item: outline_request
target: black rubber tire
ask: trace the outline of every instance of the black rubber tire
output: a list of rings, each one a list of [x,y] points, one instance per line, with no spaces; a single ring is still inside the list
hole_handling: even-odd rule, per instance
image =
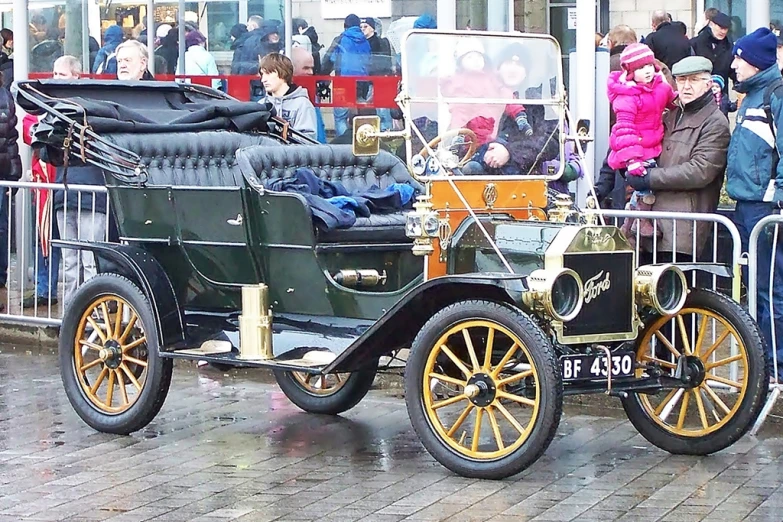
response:
[[[173,368],[173,360],[160,358],[157,328],[151,307],[146,297],[130,280],[116,274],[107,273],[95,276],[79,287],[65,311],[59,337],[59,357],[61,376],[67,397],[78,415],[91,427],[101,432],[124,435],[140,430],[149,424],[161,409],[169,390]],[[108,414],[97,409],[84,394],[78,381],[74,364],[73,343],[81,316],[95,299],[105,295],[115,295],[125,300],[135,308],[147,339],[148,363],[146,380],[140,395],[128,410],[118,414]]]
[[[354,407],[364,398],[371,388],[377,372],[377,362],[367,368],[350,373],[344,385],[331,395],[316,395],[303,388],[290,371],[275,370],[274,375],[279,386],[288,399],[298,407],[309,413],[329,415],[337,415]]]
[[[738,441],[752,426],[758,417],[764,405],[768,391],[769,379],[769,372],[764,352],[764,341],[759,327],[746,310],[734,301],[723,295],[706,289],[692,289],[687,297],[684,308],[696,308],[708,310],[722,317],[735,328],[742,340],[748,353],[748,367],[746,371],[748,386],[745,396],[738,410],[726,424],[717,430],[702,437],[687,437],[670,432],[651,418],[641,402],[639,394],[632,393],[621,402],[630,421],[642,436],[657,447],[673,454],[705,456],[723,450]],[[644,338],[648,325],[639,336],[639,340]]]
[[[497,480],[512,476],[522,471],[537,461],[550,444],[556,434],[562,412],[563,387],[558,358],[551,343],[537,324],[527,315],[519,309],[506,304],[480,300],[468,300],[452,304],[439,311],[427,321],[414,340],[405,370],[405,393],[408,412],[413,427],[427,451],[446,468],[464,477]],[[527,440],[513,453],[492,461],[478,461],[459,455],[442,440],[429,421],[423,405],[423,374],[430,351],[441,335],[461,321],[484,319],[500,324],[515,334],[526,345],[537,369],[541,392],[538,418]]]

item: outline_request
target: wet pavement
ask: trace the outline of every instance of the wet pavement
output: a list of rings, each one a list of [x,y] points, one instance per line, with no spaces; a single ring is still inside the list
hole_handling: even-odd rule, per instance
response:
[[[423,449],[410,426],[403,400],[384,391],[375,391],[342,417],[322,417],[299,412],[275,386],[241,372],[228,374],[186,366],[176,367],[171,390],[161,413],[148,428],[127,438],[97,433],[81,422],[64,397],[54,354],[0,353],[0,522],[24,520],[201,521],[352,521],[444,520],[465,521],[683,521],[716,520],[721,522],[783,520],[783,439],[779,423],[768,423],[758,438],[746,437],[727,451],[705,458],[670,456],[647,443],[615,409],[595,412],[579,407],[568,407],[555,440],[539,462],[515,478],[498,482],[463,479],[442,468]]]

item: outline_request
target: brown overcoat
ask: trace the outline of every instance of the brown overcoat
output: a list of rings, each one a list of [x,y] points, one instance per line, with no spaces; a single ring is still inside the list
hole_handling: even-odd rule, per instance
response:
[[[658,162],[659,168],[649,169],[650,185],[656,197],[652,211],[710,213],[716,210],[724,177],[727,159],[727,151],[731,135],[728,120],[720,111],[718,105],[710,98],[706,100],[696,100],[686,109],[679,107],[664,115],[664,129],[663,150]],[[694,249],[694,222],[678,220],[676,228],[676,252],[687,254],[691,260]],[[658,223],[663,235],[657,241],[657,251],[675,252],[675,232],[672,220],[663,220]],[[695,245],[697,253],[701,252],[712,227],[712,223],[700,222],[695,227],[696,237]],[[644,240],[642,245],[645,250],[651,251],[652,241]]]

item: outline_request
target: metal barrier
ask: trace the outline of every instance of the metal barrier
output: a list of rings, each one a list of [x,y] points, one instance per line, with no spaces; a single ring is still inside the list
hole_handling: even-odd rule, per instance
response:
[[[671,258],[665,261],[696,262],[700,261],[721,262],[718,246],[719,225],[723,226],[729,233],[732,240],[730,263],[733,275],[730,294],[735,301],[739,302],[741,295],[741,270],[740,266],[744,261],[741,249],[741,243],[739,231],[734,223],[727,217],[717,214],[674,212],[616,210],[601,210],[600,214],[612,224],[620,226],[621,220],[630,219],[635,220],[637,232],[634,238],[636,253],[636,262],[638,267],[641,251],[641,238],[638,224],[641,219],[652,220],[654,233],[652,240],[652,249],[650,253],[653,263],[658,262],[659,253],[657,234],[661,221],[670,221],[672,225],[672,234],[674,239]],[[712,223],[712,244],[700,252],[697,247],[697,225],[700,222]],[[678,248],[677,239],[678,222],[683,226],[691,226],[693,240],[692,244],[685,247],[685,251]],[[721,291],[716,276],[712,275],[712,290]],[[697,274],[692,275],[692,286],[696,285]],[[705,259],[704,253],[711,254]]]
[[[0,294],[0,320],[5,322],[57,326],[61,321],[65,293],[73,290],[94,271],[94,260],[91,253],[51,247],[51,240],[59,236],[64,239],[87,239],[105,241],[109,240],[111,210],[105,186],[0,181],[0,229],[6,228],[5,244],[0,244],[0,257],[5,257],[8,267],[4,295]],[[62,201],[54,205],[55,194],[62,194]],[[101,197],[106,199],[105,207],[97,202]],[[18,207],[17,212],[10,212],[14,205]],[[0,258],[0,273],[3,264]],[[15,242],[12,231],[16,231]]]
[[[756,319],[758,314],[757,306],[758,272],[758,254],[759,239],[763,231],[769,226],[775,224],[771,254],[771,270],[769,276],[770,324],[771,328],[771,347],[774,382],[770,384],[771,392],[756,422],[751,430],[751,434],[757,434],[783,390],[783,383],[779,383],[779,371],[777,357],[777,344],[775,336],[776,326],[783,326],[775,324],[773,292],[773,282],[775,266],[774,259],[778,240],[783,240],[778,237],[779,229],[778,225],[783,224],[783,214],[774,214],[762,218],[752,230],[749,237],[748,274],[748,302],[750,314]]]

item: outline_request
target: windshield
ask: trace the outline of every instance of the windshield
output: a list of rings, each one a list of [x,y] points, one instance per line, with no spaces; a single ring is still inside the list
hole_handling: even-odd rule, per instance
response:
[[[561,101],[563,97],[560,52],[557,42],[552,37],[467,31],[449,33],[426,31],[411,31],[404,38],[402,66],[406,119],[412,135],[408,157],[413,171],[419,175],[542,175],[554,176],[558,171],[550,168],[561,152],[560,139],[563,119]]]

